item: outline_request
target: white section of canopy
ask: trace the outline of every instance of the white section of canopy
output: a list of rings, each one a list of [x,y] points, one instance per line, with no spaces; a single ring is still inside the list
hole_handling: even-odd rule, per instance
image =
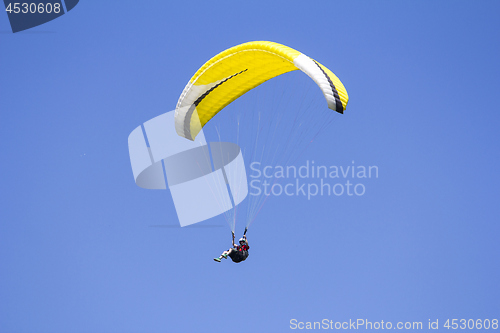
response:
[[[319,66],[310,58],[303,54],[301,54],[294,59],[294,65],[306,74],[318,85],[327,101],[329,109],[336,110],[336,102],[332,90],[330,83],[325,75]]]

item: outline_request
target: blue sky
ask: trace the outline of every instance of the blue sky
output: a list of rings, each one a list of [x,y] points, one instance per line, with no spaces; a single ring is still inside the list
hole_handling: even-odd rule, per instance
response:
[[[1,161],[2,180],[0,207],[0,332],[292,332],[290,321],[312,322],[327,319],[336,322],[364,319],[374,322],[424,322],[439,320],[440,330],[447,319],[500,319],[499,175],[500,149],[498,91],[500,87],[498,2],[433,1],[203,2],[80,2],[69,14],[35,28],[12,35],[6,14],[0,15]],[[173,109],[188,79],[206,61],[226,48],[251,40],[270,40],[298,49],[333,70],[346,86],[350,99],[347,111],[321,139],[312,143],[296,165],[312,160],[319,165],[376,165],[380,176],[364,181],[366,192],[363,196],[271,197],[248,232],[251,247],[249,260],[241,264],[216,263],[211,259],[229,246],[230,234],[222,215],[202,223],[206,227],[176,228],[177,218],[169,191],[143,190],[134,184],[127,147],[127,136],[137,125]]]

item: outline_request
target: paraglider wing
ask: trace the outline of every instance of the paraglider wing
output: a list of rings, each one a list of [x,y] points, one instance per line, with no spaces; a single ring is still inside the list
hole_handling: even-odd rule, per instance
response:
[[[175,124],[176,130],[179,135],[188,139],[193,140],[204,125],[222,109],[243,94],[272,78],[291,71],[300,70],[312,78],[321,90],[327,102],[329,108],[340,113],[345,110],[348,100],[347,91],[341,82],[329,69],[305,55],[291,48],[277,43],[264,41],[257,41],[238,45],[222,52],[211,59],[202,66],[189,81],[179,99],[176,107]]]

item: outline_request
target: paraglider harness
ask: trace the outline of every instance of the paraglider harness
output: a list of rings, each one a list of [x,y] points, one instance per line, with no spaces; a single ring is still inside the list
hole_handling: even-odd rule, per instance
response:
[[[243,245],[238,245],[236,246],[234,242],[235,238],[234,232],[232,232],[233,246],[234,251],[232,251],[229,255],[233,262],[238,263],[244,261],[249,255],[248,251],[249,247],[249,246],[245,239],[245,244]],[[244,236],[245,236],[247,231],[245,228]]]

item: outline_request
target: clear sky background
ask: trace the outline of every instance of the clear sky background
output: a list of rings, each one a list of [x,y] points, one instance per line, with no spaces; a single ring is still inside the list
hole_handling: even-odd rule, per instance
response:
[[[447,319],[500,319],[499,169],[500,149],[498,92],[500,87],[500,3],[496,1],[221,1],[81,1],[71,12],[41,26],[17,34],[11,32],[6,13],[0,15],[0,168],[2,175],[0,210],[0,332],[288,332],[292,318],[302,322],[327,320],[342,322],[361,319],[377,322],[423,322],[426,331],[428,320],[439,320],[440,330]],[[306,53],[337,73],[350,95],[349,107],[330,132],[312,144],[297,165],[313,160],[320,165],[373,165],[379,167],[379,177],[365,180],[366,192],[363,196],[271,197],[249,230],[250,256],[243,264],[211,260],[229,245],[231,235],[222,215],[205,222],[198,227],[176,228],[177,217],[169,191],[144,190],[135,185],[128,155],[127,136],[139,124],[173,109],[187,81],[203,63],[226,48],[252,40],[276,41]]]

